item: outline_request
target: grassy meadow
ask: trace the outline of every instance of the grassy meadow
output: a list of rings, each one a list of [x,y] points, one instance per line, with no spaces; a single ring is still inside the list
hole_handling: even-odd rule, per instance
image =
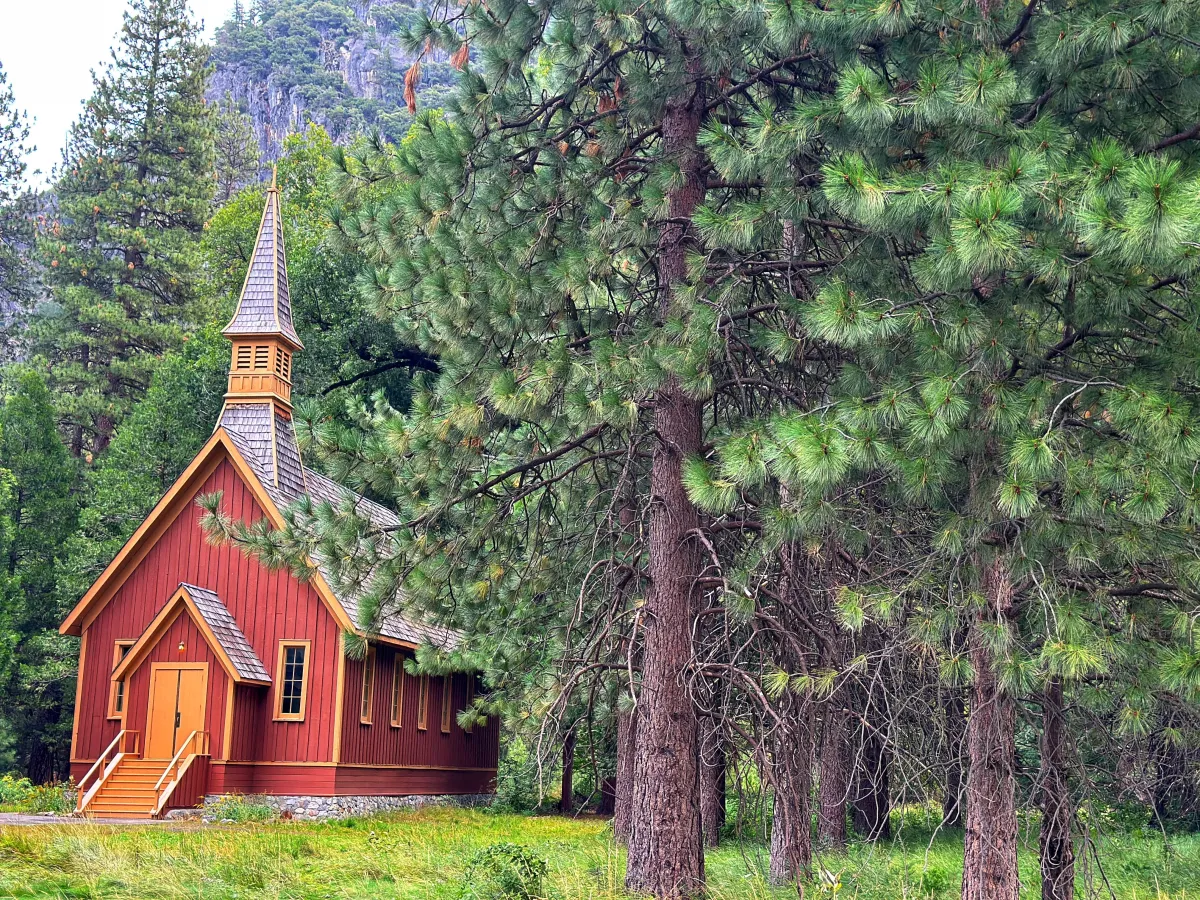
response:
[[[421,898],[506,898],[472,876],[471,861],[483,848],[504,842],[522,845],[546,862],[546,875],[532,896],[568,900],[620,898],[624,859],[613,847],[605,820],[537,817],[443,808],[321,825],[289,823],[126,827],[69,825],[0,828],[0,898],[206,898]],[[887,848],[859,846],[842,855],[822,856],[823,875],[804,887],[803,896],[884,900],[957,897],[960,875],[961,833],[936,835],[912,826]],[[1133,833],[1104,839],[1098,844],[1103,874],[1090,854],[1080,872],[1080,897],[1115,897],[1128,900],[1200,900],[1200,836],[1178,836],[1165,845],[1161,835]],[[764,900],[797,896],[795,889],[771,889],[765,882],[766,848],[732,842],[707,857],[711,897],[717,900]],[[1036,855],[1027,851],[1022,858],[1023,897],[1038,897]],[[1026,845],[1036,848],[1035,832]]]

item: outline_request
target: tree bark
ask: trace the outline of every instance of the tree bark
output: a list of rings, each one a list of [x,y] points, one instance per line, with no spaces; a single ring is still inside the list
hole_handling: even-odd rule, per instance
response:
[[[705,846],[712,849],[720,845],[720,833],[725,820],[726,757],[723,735],[711,718],[701,718],[700,767],[701,820]]]
[[[988,621],[1008,628],[1015,611],[1014,588],[1003,554],[996,556],[984,569],[983,586],[987,606],[972,618],[968,638],[974,674],[967,730],[969,764],[966,792],[966,824],[964,842],[963,900],[1018,900],[1017,832],[1018,828],[1015,791],[1015,700],[999,685],[993,653],[983,632]]]
[[[568,731],[563,741],[560,811],[564,815],[572,815],[574,811],[574,788],[573,783],[575,750],[576,746],[576,734],[574,728]]]
[[[872,842],[890,837],[890,754],[881,736],[873,732],[864,735],[857,754],[852,817],[855,830],[860,836]]]
[[[682,484],[682,466],[687,457],[702,450],[701,404],[685,393],[673,376],[657,391],[653,422],[657,438],[652,461],[648,572],[650,584],[643,615],[644,641],[633,806],[625,889],[662,899],[702,895],[705,883],[699,796],[697,717],[686,684],[685,669],[691,656],[691,628],[699,578],[705,563],[696,534],[701,521]],[[699,56],[692,48],[684,47],[691,81],[687,89],[667,102],[661,128],[665,155],[679,166],[679,185],[668,192],[668,218],[662,227],[658,250],[659,303],[664,317],[672,312],[675,286],[685,278],[690,219],[704,196],[703,159],[697,140],[704,108]]]
[[[1039,845],[1043,900],[1074,900],[1074,857],[1071,832],[1073,810],[1066,775],[1068,749],[1063,696],[1062,679],[1052,678],[1043,691],[1043,728],[1041,737],[1040,804],[1042,815]]]
[[[771,762],[770,775],[774,791],[774,809],[770,845],[769,878],[772,884],[785,885],[810,874],[812,858],[812,773],[815,739],[815,724],[812,697],[786,690],[776,705],[777,722],[770,737]],[[790,542],[781,549],[781,607],[778,614],[781,632],[775,642],[780,665],[790,672],[808,672],[812,636],[791,611],[807,611],[810,606],[804,549]]]
[[[962,825],[962,806],[963,778],[962,755],[966,729],[966,712],[961,694],[957,688],[948,688],[943,700],[943,709],[947,747],[947,755],[943,801],[943,817],[942,824],[949,827],[958,827]]]
[[[842,707],[842,691],[838,691],[826,701],[821,737],[819,765],[817,834],[819,845],[835,849],[845,848],[847,841],[847,807],[850,788],[850,756],[848,745],[849,730],[847,716]]]
[[[615,788],[613,829],[615,838],[618,843],[627,844],[631,830],[633,783],[635,767],[637,724],[637,708],[627,711],[619,710],[617,721],[617,756]]]
[[[812,860],[812,771],[814,740],[814,726],[811,700],[788,692],[781,701],[778,712],[780,720],[773,737],[772,779],[774,783],[774,809],[770,845],[769,878],[772,884],[783,885],[805,877],[810,873]]]

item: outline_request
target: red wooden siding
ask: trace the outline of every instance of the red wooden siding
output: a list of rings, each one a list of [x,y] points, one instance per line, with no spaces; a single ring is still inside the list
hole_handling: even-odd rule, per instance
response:
[[[306,719],[302,722],[272,722],[274,688],[238,689],[234,698],[237,711],[259,709],[253,717],[236,716],[233,738],[235,754],[280,761],[332,761],[336,657],[341,648],[338,626],[313,587],[299,582],[285,571],[270,571],[232,546],[213,547],[206,541],[198,521],[202,511],[190,501],[88,627],[77,739],[72,755],[74,760],[93,760],[115,736],[122,723],[106,719],[114,640],[137,638],[182,581],[213,589],[229,609],[274,680],[279,640],[300,638],[312,640]],[[223,460],[195,494],[223,491],[223,507],[233,517],[255,522],[263,513],[229,461]],[[137,686],[127,692],[126,727],[145,732],[145,721],[133,710],[145,708]],[[210,727],[214,760],[224,752],[222,729]],[[223,693],[216,703],[211,697],[206,715],[223,717],[227,700]],[[257,734],[243,734],[245,728],[259,730]],[[210,685],[216,673],[210,667]]]
[[[419,679],[405,675],[401,728],[392,727],[390,722],[393,667],[401,664],[406,652],[390,645],[378,644],[376,654],[376,668],[371,725],[361,724],[359,719],[364,664],[362,660],[347,660],[345,678],[345,713],[342,724],[342,764],[429,767],[470,769],[495,767],[498,753],[498,725],[493,717],[485,727],[476,727],[469,735],[457,724],[457,713],[465,707],[467,698],[467,675],[453,675],[452,718],[449,735],[441,732],[443,678],[430,677],[426,731],[417,729]]]
[[[208,790],[210,763],[209,757],[197,757],[190,767],[168,801],[167,809],[193,808],[201,805]]]
[[[338,766],[266,765],[213,763],[209,773],[207,790],[211,793],[228,793],[318,796],[353,795],[425,795],[489,793],[494,790],[495,772],[491,770],[388,768],[364,766]]]

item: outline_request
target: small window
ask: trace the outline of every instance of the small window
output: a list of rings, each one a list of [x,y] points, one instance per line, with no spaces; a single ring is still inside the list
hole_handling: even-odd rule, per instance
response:
[[[283,359],[283,350],[277,349],[275,356],[275,374],[282,377]]]
[[[441,726],[441,733],[449,733],[451,729],[452,713],[453,677],[452,675],[443,676],[442,691]]]
[[[126,684],[125,680],[113,681],[110,687],[109,709],[108,718],[113,719],[121,718],[124,713],[124,704]],[[132,640],[118,640],[114,642],[113,671],[125,657],[136,642]]]
[[[282,641],[280,647],[276,677],[277,695],[275,714],[275,720],[294,721],[302,721],[305,717],[307,693],[307,676],[311,641]]]
[[[390,712],[390,723],[392,727],[398,728],[402,725],[403,696],[405,677],[403,666],[403,656],[398,652],[394,657]]]
[[[270,347],[267,345],[256,345],[254,348],[254,366],[255,370],[269,370],[269,365]]]
[[[236,355],[236,368],[240,370],[250,370],[252,361],[252,349],[250,345],[242,344],[237,346]]]
[[[427,717],[429,678],[426,674],[419,677],[419,689],[417,719],[417,725],[418,729],[423,731],[427,729]]]
[[[372,724],[372,707],[376,660],[376,650],[374,646],[368,646],[364,660],[361,706],[360,711],[360,724]]]
[[[281,350],[280,354],[282,361],[282,376],[285,380],[290,379],[290,353]]]
[[[468,673],[466,689],[467,687],[466,701],[463,708],[469,710],[472,706],[475,697],[475,675]],[[469,725],[463,730],[468,734],[472,733],[473,725]]]

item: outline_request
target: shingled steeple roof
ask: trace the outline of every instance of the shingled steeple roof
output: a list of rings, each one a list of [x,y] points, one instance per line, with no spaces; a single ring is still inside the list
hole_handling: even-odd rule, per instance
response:
[[[279,335],[299,350],[303,347],[293,325],[285,253],[279,192],[274,177],[267,196],[253,254],[235,314],[223,333],[227,337]]]

